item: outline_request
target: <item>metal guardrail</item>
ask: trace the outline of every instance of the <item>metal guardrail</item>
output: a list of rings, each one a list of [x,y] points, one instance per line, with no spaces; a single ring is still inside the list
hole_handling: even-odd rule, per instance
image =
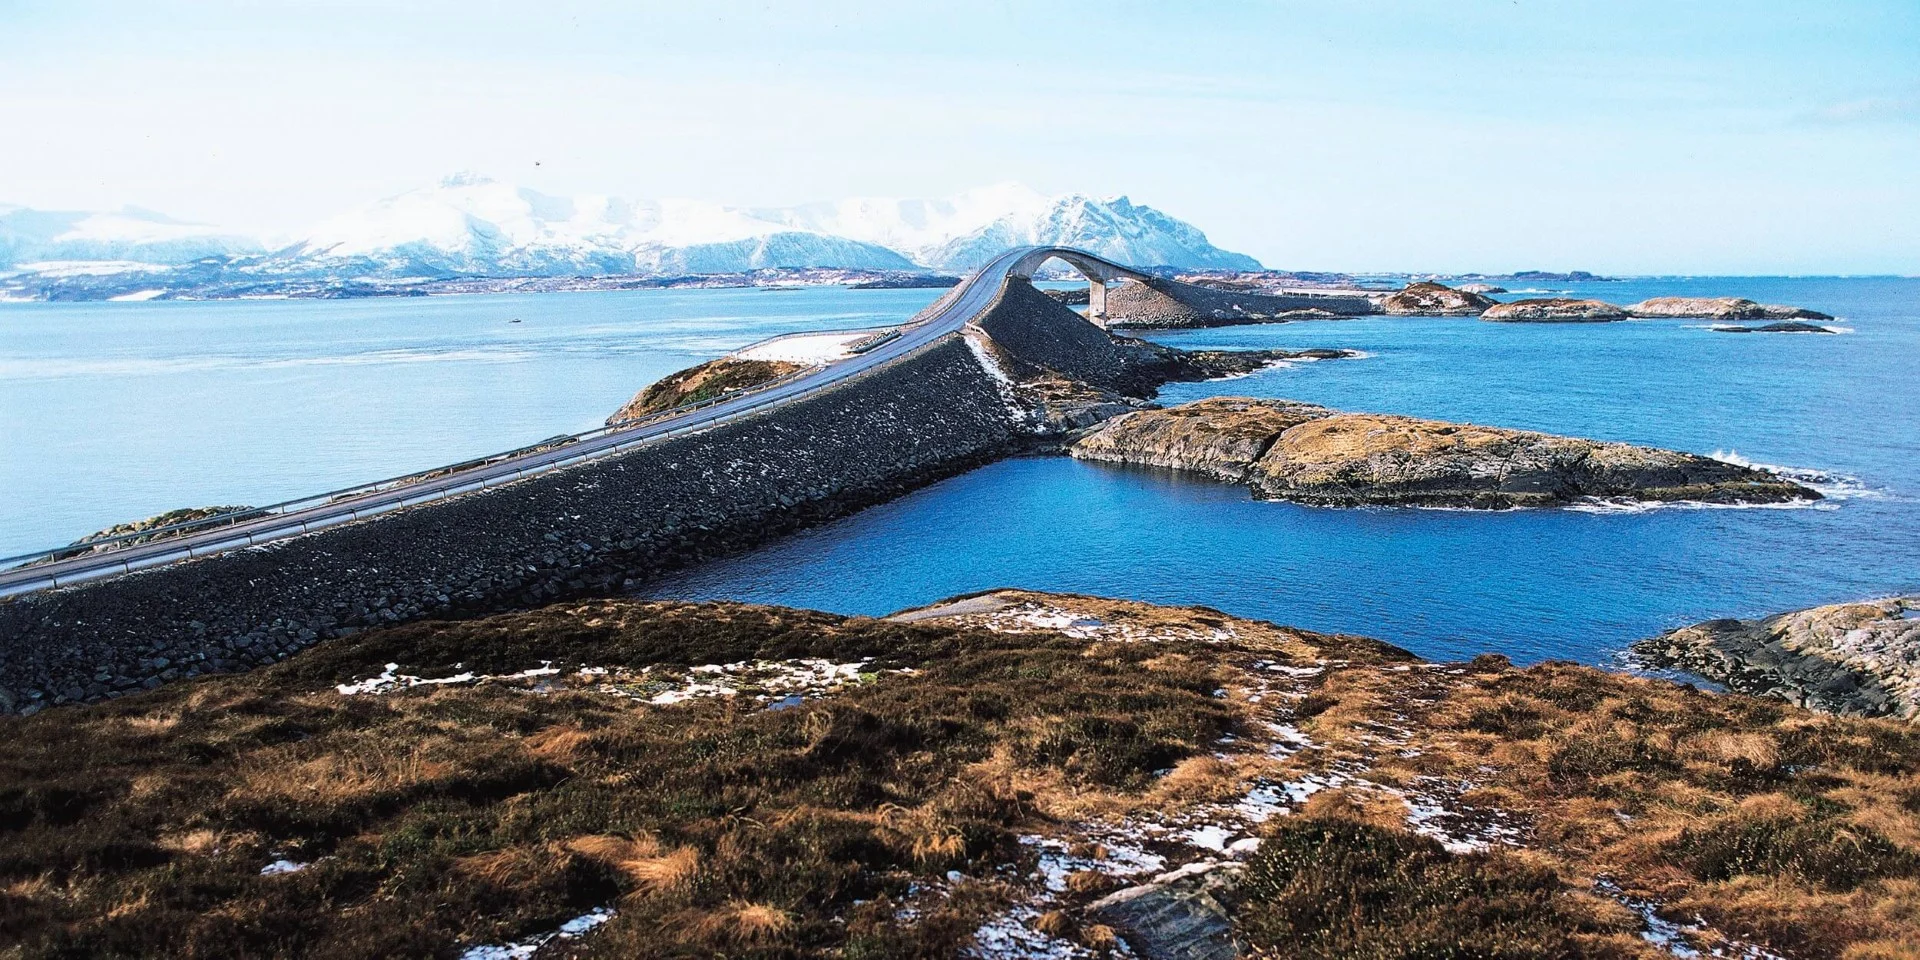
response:
[[[355,497],[413,486],[480,467],[650,425],[723,402],[771,389],[811,374],[812,369],[802,369],[753,386],[575,434],[563,434],[511,450],[259,507],[225,513],[109,537],[95,538],[0,559],[0,570],[15,570],[35,563],[74,558],[124,546],[237,525]],[[851,353],[864,353],[900,336],[900,326],[873,329],[869,336],[848,347]],[[570,458],[513,476],[518,479],[581,462],[579,458]],[[783,339],[820,335],[820,331],[779,335],[751,344],[729,355]],[[152,559],[153,563],[166,562],[189,555],[197,556],[215,550],[204,549]],[[622,444],[603,452],[609,454],[626,449]]]

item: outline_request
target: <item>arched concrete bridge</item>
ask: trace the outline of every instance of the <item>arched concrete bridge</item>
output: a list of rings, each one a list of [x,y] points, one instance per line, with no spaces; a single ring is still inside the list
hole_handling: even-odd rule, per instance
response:
[[[826,389],[946,340],[983,316],[1011,280],[1028,280],[1049,260],[1060,259],[1088,278],[1091,288],[1089,315],[1097,321],[1104,312],[1106,283],[1115,279],[1152,280],[1147,274],[1082,250],[1066,247],[1018,247],[1000,254],[883,341],[864,351],[791,378],[714,403],[631,424],[583,434],[525,452],[487,458],[475,464],[426,472],[413,482],[386,481],[171,528],[165,538],[137,543],[133,537],[96,541],[104,548],[73,556],[75,547],[64,546],[0,561],[0,598],[131,572],[302,535],[333,526],[500,485],[747,417]]]
[[[1088,318],[1100,323],[1106,316],[1106,283],[1116,280],[1133,280],[1148,284],[1154,280],[1152,276],[1076,248],[1049,246],[1036,246],[1009,251],[1021,255],[1005,270],[1008,277],[1031,280],[1039,269],[1049,261],[1057,259],[1068,264],[1090,282]]]

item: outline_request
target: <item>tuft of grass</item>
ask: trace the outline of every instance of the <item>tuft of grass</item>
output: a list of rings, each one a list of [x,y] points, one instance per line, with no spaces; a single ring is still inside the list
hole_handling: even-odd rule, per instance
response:
[[[1802,820],[1740,816],[1683,831],[1674,847],[1695,875],[1708,880],[1726,880],[1741,876],[1788,877],[1836,891],[1850,891],[1869,881],[1889,877],[1910,877],[1920,874],[1920,856],[1900,848],[1872,830],[1825,816]]]
[[[1342,818],[1306,818],[1277,820],[1252,861],[1237,894],[1236,921],[1254,956],[1336,960],[1403,958],[1614,958],[1634,955],[1621,930],[1597,918],[1554,873],[1503,855],[1453,855],[1428,838]]]

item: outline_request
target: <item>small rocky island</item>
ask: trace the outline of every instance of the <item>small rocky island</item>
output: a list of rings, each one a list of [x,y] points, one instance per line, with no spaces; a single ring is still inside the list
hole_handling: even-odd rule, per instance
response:
[[[1622,308],[1596,300],[1568,298],[1546,298],[1542,299],[1523,299],[1492,306],[1480,314],[1481,319],[1496,322],[1607,322],[1625,320],[1629,316]]]
[[[1911,720],[1920,717],[1920,617],[1920,595],[1807,608],[1754,620],[1718,619],[1682,628],[1634,644],[1634,652],[1652,665],[1679,667],[1742,692],[1777,698],[1828,713],[1871,716],[1892,715]]]
[[[1646,502],[1771,503],[1820,499],[1818,492],[1767,472],[1686,453],[1517,430],[1390,415],[1351,413],[1291,401],[1222,397],[1164,409],[1137,411],[1108,422],[1070,445],[1075,458],[1181,469],[1253,486],[1257,496],[1330,506],[1386,505],[1491,508],[1563,505],[1592,498]]]
[[[1416,282],[1385,298],[1380,302],[1381,312],[1390,315],[1434,316],[1479,316],[1497,305],[1496,301],[1479,293],[1462,288],[1457,289],[1433,282]]]
[[[1645,300],[1624,308],[1629,315],[1636,318],[1687,318],[1725,320],[1833,320],[1831,315],[1803,308],[1758,303],[1744,298],[1722,297],[1658,297]]]
[[[1821,325],[1797,321],[1787,321],[1767,324],[1755,327],[1731,325],[1717,325],[1712,328],[1715,332],[1728,333],[1804,333],[1833,334],[1835,330]]]

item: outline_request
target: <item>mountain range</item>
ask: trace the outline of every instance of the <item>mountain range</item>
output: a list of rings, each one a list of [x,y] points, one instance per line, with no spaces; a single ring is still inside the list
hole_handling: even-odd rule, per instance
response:
[[[289,242],[251,237],[134,208],[111,212],[59,212],[0,205],[0,267],[15,295],[31,289],[33,278],[129,276],[164,289],[171,274],[204,282],[208,276],[343,281],[392,281],[410,278],[659,275],[737,273],[763,269],[832,267],[882,271],[965,272],[1009,246],[1034,243],[1074,245],[1132,265],[1186,269],[1260,269],[1254,258],[1214,247],[1197,227],[1124,197],[1100,199],[1078,194],[1049,196],[1014,184],[985,187],[942,199],[854,199],[778,208],[744,208],[691,200],[632,200],[603,195],[553,196],[472,174],[459,174],[324,220]]]

